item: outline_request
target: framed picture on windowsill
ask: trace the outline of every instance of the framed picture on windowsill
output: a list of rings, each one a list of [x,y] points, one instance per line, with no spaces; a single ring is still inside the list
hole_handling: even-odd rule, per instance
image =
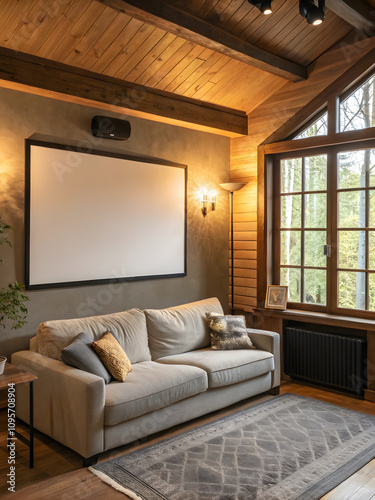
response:
[[[286,309],[288,294],[288,286],[274,285],[267,285],[267,288],[265,304],[265,308],[284,310]]]

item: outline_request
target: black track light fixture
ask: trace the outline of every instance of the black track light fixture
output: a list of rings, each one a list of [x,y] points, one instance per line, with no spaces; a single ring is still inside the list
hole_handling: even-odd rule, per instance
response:
[[[248,0],[249,2],[250,3],[259,9],[263,14],[268,15],[272,13],[272,8],[271,4],[272,0],[260,0],[262,1],[256,0]]]
[[[318,7],[313,0],[300,0],[299,5],[299,9],[301,16],[305,18],[309,24],[319,25],[323,22],[325,15],[325,0],[318,0]]]

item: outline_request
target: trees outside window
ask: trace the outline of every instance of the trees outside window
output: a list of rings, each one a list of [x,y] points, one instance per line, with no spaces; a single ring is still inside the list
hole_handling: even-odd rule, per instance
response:
[[[281,285],[288,285],[288,301],[297,307],[322,309],[332,312],[342,310],[375,311],[375,141],[367,140],[363,142],[328,146],[324,148],[298,151],[290,154],[284,153],[275,157],[274,210],[274,276]],[[369,78],[353,91],[343,96],[339,101],[339,133],[375,127],[375,75]],[[294,138],[301,139],[327,133],[330,117],[327,111]]]

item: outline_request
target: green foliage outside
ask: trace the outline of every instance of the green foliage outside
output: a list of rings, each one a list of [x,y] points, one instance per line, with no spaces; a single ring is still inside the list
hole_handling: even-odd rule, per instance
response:
[[[18,329],[22,327],[26,324],[26,317],[28,313],[28,309],[26,308],[25,304],[30,298],[22,292],[24,285],[17,282],[7,284],[9,285],[0,289],[0,325],[4,328],[6,327],[5,322],[6,319],[13,323],[11,327],[13,329]],[[13,229],[0,218],[0,245],[5,244],[11,246],[11,244],[4,232]],[[0,260],[1,264],[4,261]]]
[[[322,155],[302,158],[283,160],[281,164],[281,284],[289,286],[289,301],[326,304],[326,258],[322,252],[327,239],[327,157]],[[375,311],[375,273],[369,272],[375,270],[375,150],[360,150],[339,153],[337,157],[338,220],[337,224],[338,256],[338,287],[339,307],[354,309],[367,309]],[[340,131],[353,130],[375,126],[375,104],[374,99],[375,75],[340,104]],[[327,132],[327,115],[325,114],[299,135],[295,139],[320,135]],[[299,266],[294,269],[282,266]],[[305,266],[314,268],[307,270]]]
[[[294,159],[282,161],[282,192],[287,194],[281,196],[281,265],[291,266],[301,266],[301,269],[291,268],[281,268],[281,284],[288,285],[289,301],[306,302],[322,304],[326,304],[326,258],[324,254],[324,245],[326,244],[327,210],[327,159],[326,155]],[[287,228],[298,229],[294,231],[282,230]],[[304,281],[304,290],[302,290],[302,276]],[[305,265],[315,269],[304,269]]]

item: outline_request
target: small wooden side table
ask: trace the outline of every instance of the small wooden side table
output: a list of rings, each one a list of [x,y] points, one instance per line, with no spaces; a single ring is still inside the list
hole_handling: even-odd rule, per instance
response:
[[[14,387],[20,384],[29,383],[30,395],[29,412],[30,410],[29,425],[29,439],[27,439],[22,435],[16,431],[8,432],[8,440],[11,440],[13,434],[30,448],[29,460],[29,467],[33,469],[34,463],[34,429],[33,425],[34,411],[34,390],[33,383],[38,377],[31,373],[21,369],[9,363],[6,363],[4,373],[0,375],[0,390]],[[15,413],[10,412],[10,408],[8,406],[8,420],[11,414],[11,420],[15,419]]]

